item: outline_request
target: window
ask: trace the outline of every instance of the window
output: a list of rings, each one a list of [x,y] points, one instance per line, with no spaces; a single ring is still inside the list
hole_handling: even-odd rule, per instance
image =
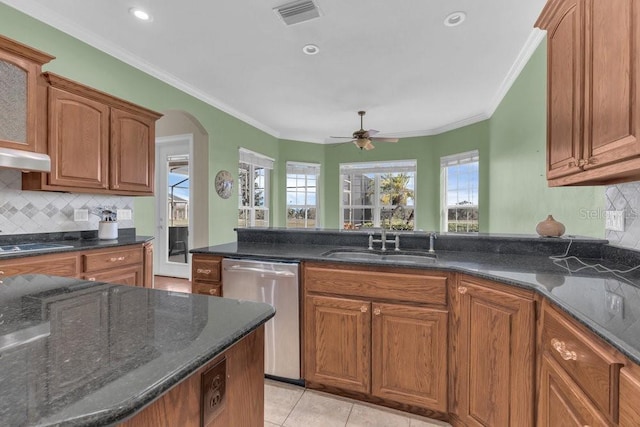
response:
[[[293,228],[314,228],[318,226],[317,215],[318,202],[317,201],[319,176],[320,172],[320,164],[315,164],[292,162],[287,162],[286,168],[287,172],[286,183],[287,217],[286,226]]]
[[[254,226],[267,227],[269,224],[269,182],[270,172],[273,168],[274,160],[254,152],[240,148],[239,155],[239,167],[238,184],[239,206],[238,227],[245,227]]]
[[[474,151],[462,153],[441,158],[442,182],[442,230],[450,232],[479,232],[478,211],[479,173],[479,151]]]
[[[342,188],[341,210],[344,229],[359,229],[371,227],[383,227],[398,230],[414,230],[415,202],[416,160],[404,160],[400,161],[341,164],[340,168]]]

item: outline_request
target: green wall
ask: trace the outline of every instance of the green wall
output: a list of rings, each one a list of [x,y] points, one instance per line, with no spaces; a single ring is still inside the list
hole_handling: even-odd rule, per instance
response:
[[[536,224],[551,214],[566,226],[566,233],[570,235],[583,235],[604,238],[604,186],[548,188],[545,177],[546,147],[546,41],[542,42],[490,120],[490,152],[489,203],[491,211],[489,218],[489,230],[494,233],[535,233]]]
[[[25,15],[5,5],[0,3],[0,34],[54,55],[56,59],[44,66],[45,70],[51,71],[92,87],[160,112],[171,110],[182,110],[188,112],[198,120],[209,135],[209,176],[195,178],[208,180],[209,188],[213,189],[213,182],[216,172],[224,168],[237,176],[238,148],[243,147],[256,151],[273,158],[278,158],[279,143],[277,139],[203,102],[57,30]],[[223,200],[210,191],[209,206],[210,217],[209,240],[211,244],[233,241],[236,236],[233,228],[237,226],[237,196]],[[155,207],[153,198],[143,197],[135,200],[135,225],[139,234],[154,235]],[[272,181],[272,185],[279,186],[277,176]]]
[[[286,213],[285,166],[287,161],[323,163],[320,200],[320,218],[323,227],[336,228],[340,226],[339,202],[340,198],[339,164],[345,162],[416,159],[418,163],[416,228],[436,231],[439,227],[440,157],[474,149],[480,151],[480,231],[496,233],[534,233],[536,224],[550,213],[567,226],[567,233],[600,237],[604,236],[604,222],[601,215],[604,205],[604,191],[602,187],[591,187],[551,189],[547,187],[545,177],[546,48],[544,42],[537,50],[492,117],[488,120],[438,135],[403,139],[397,144],[377,144],[376,149],[368,152],[356,150],[352,144],[321,145],[277,139],[195,98],[69,36],[0,3],[0,31],[4,35],[56,56],[46,69],[157,111],[180,110],[187,112],[200,122],[209,137],[208,176],[194,178],[207,181],[209,189],[209,243],[214,244],[236,240],[233,229],[237,224],[237,193],[225,201],[213,193],[213,179],[220,169],[230,170],[237,179],[238,147],[244,147],[276,159],[276,168],[272,176],[271,223],[275,226],[284,226]],[[135,200],[135,224],[139,234],[153,235],[155,229],[155,198],[142,197]]]
[[[489,151],[489,122],[485,121],[434,136],[409,138],[403,138],[398,144],[378,143],[375,149],[370,151],[357,150],[352,143],[326,145],[325,178],[323,182],[325,186],[325,227],[339,228],[341,222],[339,205],[340,197],[339,167],[341,163],[379,161],[388,160],[417,159],[416,198],[416,228],[426,230],[440,230],[440,157],[448,155],[478,149],[480,154],[480,169],[482,177],[480,184],[479,217],[481,230],[487,230],[489,212],[487,178]]]

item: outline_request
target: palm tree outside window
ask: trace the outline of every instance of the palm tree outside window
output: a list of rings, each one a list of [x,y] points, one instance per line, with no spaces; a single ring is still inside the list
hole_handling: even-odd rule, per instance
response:
[[[340,164],[342,188],[341,210],[344,229],[352,230],[375,227],[382,227],[395,230],[413,230],[415,226],[415,210],[416,160],[401,160],[399,161]]]

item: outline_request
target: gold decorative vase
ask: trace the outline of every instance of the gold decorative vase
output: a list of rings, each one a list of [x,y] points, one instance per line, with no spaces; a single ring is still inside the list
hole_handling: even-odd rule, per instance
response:
[[[561,223],[555,220],[552,215],[548,215],[546,219],[537,224],[536,228],[536,232],[541,236],[546,237],[559,237],[563,235],[565,231],[565,226]]]

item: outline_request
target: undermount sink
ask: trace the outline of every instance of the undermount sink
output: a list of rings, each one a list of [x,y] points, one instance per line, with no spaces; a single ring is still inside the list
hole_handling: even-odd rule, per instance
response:
[[[322,257],[329,258],[358,261],[374,261],[391,262],[418,263],[431,262],[435,261],[437,257],[435,253],[404,251],[389,251],[357,250],[337,249],[328,251],[322,254]]]

